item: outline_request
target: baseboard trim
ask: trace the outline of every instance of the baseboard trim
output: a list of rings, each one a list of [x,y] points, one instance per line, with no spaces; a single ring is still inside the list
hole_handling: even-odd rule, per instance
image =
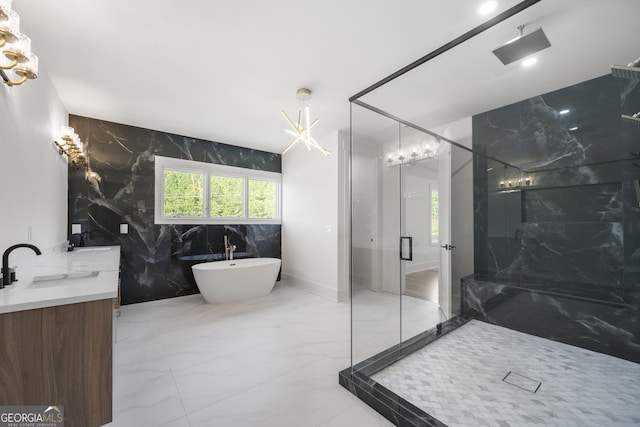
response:
[[[428,262],[426,263],[422,263],[417,265],[413,265],[408,267],[405,269],[405,273],[408,274],[414,273],[422,271],[427,270],[438,268],[439,264],[438,262]]]
[[[281,277],[293,286],[307,291],[320,296],[324,297],[338,303],[338,300],[337,290],[318,283],[312,282],[298,277],[293,275],[282,272]]]

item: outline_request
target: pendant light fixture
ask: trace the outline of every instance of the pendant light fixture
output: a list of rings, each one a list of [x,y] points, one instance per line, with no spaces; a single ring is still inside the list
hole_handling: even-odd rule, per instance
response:
[[[318,118],[310,122],[310,115],[308,102],[311,98],[311,90],[304,88],[297,89],[296,97],[302,104],[302,109],[299,110],[298,119],[296,123],[283,111],[281,112],[291,127],[291,129],[285,129],[285,132],[294,137],[294,140],[283,150],[282,154],[284,154],[296,144],[301,141],[306,145],[309,151],[313,147],[321,151],[326,155],[330,154],[329,150],[319,145],[315,139],[311,135],[311,128],[318,122]]]

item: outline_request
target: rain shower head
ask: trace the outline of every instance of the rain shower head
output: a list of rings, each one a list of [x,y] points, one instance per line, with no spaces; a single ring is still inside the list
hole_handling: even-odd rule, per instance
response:
[[[508,42],[504,45],[492,51],[504,65],[506,65],[519,60],[534,53],[538,52],[551,46],[551,45],[542,28],[540,28],[526,35],[523,35],[524,24],[518,27],[520,31],[520,36]]]
[[[640,79],[640,57],[635,61],[630,63],[626,66],[618,65],[611,65],[611,71],[612,75],[616,77],[632,79]]]
[[[623,114],[621,117],[623,122],[625,122],[631,124],[640,125],[640,111],[632,116],[626,115]]]

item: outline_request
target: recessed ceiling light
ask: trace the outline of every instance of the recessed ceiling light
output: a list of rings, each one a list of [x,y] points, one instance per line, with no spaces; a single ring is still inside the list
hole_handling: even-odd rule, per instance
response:
[[[489,1],[484,3],[483,3],[478,10],[479,15],[487,15],[495,10],[497,6],[497,1]]]
[[[537,59],[536,57],[532,57],[527,59],[522,62],[522,66],[525,67],[530,67],[537,63]]]
[[[558,114],[563,115],[567,114],[571,111],[569,109],[565,109],[558,112],[560,113]]]

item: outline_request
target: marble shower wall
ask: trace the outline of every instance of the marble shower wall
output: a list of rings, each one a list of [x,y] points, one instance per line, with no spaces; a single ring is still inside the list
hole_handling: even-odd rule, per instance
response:
[[[542,282],[564,284],[560,291],[579,295],[597,290],[607,294],[615,293],[623,297],[640,284],[640,207],[634,189],[634,180],[640,179],[640,127],[622,123],[619,115],[640,112],[640,85],[638,80],[620,79],[608,75],[493,110],[473,117],[473,149],[506,164],[480,157],[476,160],[474,198],[476,211],[475,236],[475,272],[482,275],[525,284]]]
[[[156,155],[277,172],[281,172],[281,155],[146,129],[71,115],[69,121],[85,144],[87,155],[87,170],[77,170],[70,166],[69,175],[69,235],[74,244],[99,245],[121,245],[121,295],[123,304],[128,304],[198,293],[189,268],[194,260],[214,259],[216,254],[224,253],[223,236],[228,235],[238,251],[246,256],[281,258],[281,225],[154,225],[154,159]],[[79,235],[71,235],[71,223],[81,224],[83,233]],[[129,224],[129,234],[119,234],[119,226],[123,223]]]
[[[640,317],[640,197],[634,190],[634,182],[640,179],[640,127],[623,123],[619,116],[640,111],[640,81],[619,79],[607,75],[553,92],[538,96],[473,117],[473,148],[491,158],[477,156],[474,164],[475,244],[475,275],[462,279],[462,314],[512,329],[623,358],[640,363],[640,336],[637,331]]]

